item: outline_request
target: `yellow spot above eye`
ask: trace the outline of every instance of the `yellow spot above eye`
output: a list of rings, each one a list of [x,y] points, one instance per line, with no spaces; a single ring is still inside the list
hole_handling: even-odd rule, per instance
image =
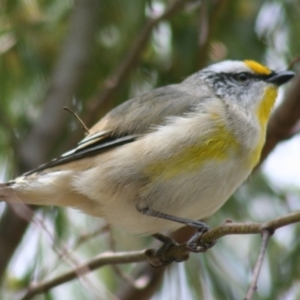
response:
[[[245,60],[244,63],[254,72],[259,75],[267,75],[271,74],[272,71],[268,68],[252,60]]]

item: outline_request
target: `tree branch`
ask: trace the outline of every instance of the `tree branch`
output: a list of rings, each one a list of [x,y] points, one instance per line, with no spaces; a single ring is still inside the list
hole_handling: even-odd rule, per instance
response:
[[[28,290],[22,300],[29,300],[34,296],[46,292],[52,288],[74,279],[106,265],[113,264],[135,263],[149,260],[149,253],[155,253],[156,251],[152,249],[137,251],[113,253],[110,252],[99,255],[89,261],[70,271],[56,277],[50,280],[46,280],[39,283],[33,283]],[[233,234],[263,234],[263,241],[259,257],[255,268],[252,286],[256,284],[258,276],[268,239],[270,234],[274,232],[278,228],[298,222],[300,222],[300,212],[296,212],[270,221],[265,223],[232,223],[231,221],[227,221],[223,224],[203,234],[200,240],[205,243],[210,243],[226,235]],[[188,257],[190,252],[187,246],[187,243],[183,243],[168,249],[164,254],[164,259],[168,260],[181,258],[185,261]]]

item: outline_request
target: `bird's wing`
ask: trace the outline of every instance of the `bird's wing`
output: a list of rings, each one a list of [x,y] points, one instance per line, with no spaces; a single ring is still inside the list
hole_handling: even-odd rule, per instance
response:
[[[167,117],[174,116],[180,116],[192,111],[196,104],[200,101],[199,96],[194,96],[182,89],[180,84],[178,85],[172,85],[153,90],[139,97],[127,101],[114,109],[109,113],[95,125],[91,129],[89,135],[79,142],[76,148],[51,161],[36,168],[24,174],[26,176],[53,167],[86,157],[95,155],[106,150],[132,142],[146,133],[150,131],[152,126],[163,124]]]

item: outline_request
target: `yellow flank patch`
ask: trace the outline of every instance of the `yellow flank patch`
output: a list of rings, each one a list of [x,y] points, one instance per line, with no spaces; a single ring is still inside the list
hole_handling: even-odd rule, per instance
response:
[[[156,163],[148,166],[146,170],[147,175],[151,178],[163,177],[165,179],[170,179],[180,174],[189,173],[200,169],[203,164],[207,162],[220,162],[228,160],[232,155],[232,150],[236,154],[240,149],[240,145],[231,132],[229,132],[225,125],[218,124],[215,129],[215,131],[211,133],[200,141],[199,144],[191,145],[182,148],[180,152],[170,157]]]
[[[259,75],[267,75],[271,74],[272,71],[268,68],[267,67],[260,64],[255,61],[251,60],[244,60],[245,64],[254,72]]]
[[[256,149],[252,153],[250,161],[251,167],[254,167],[259,161],[262,149],[265,143],[266,129],[267,122],[269,118],[276,99],[277,97],[278,92],[278,88],[274,87],[270,87],[266,88],[265,93],[263,99],[259,104],[256,113],[258,119],[261,127],[261,132],[259,142]]]

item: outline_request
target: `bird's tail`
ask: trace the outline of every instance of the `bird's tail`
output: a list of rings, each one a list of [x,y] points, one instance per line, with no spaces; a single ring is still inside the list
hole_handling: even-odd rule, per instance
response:
[[[21,202],[21,201],[17,195],[14,190],[11,186],[11,183],[0,183],[0,201],[11,202],[17,203],[15,202]]]
[[[59,205],[58,201],[59,202],[64,202],[61,199],[61,195],[63,195],[64,188],[67,185],[69,177],[67,176],[59,176],[59,174],[63,172],[57,172],[57,177],[52,173],[47,174],[38,176],[39,175],[34,174],[30,176],[21,176],[12,181],[5,183],[0,183],[0,200],[9,203],[24,203],[34,205]]]
[[[13,181],[6,183],[0,183],[0,201],[4,201],[8,203],[20,203],[34,205],[46,205],[78,207],[82,206],[82,204],[86,202],[85,196],[77,193],[72,185],[72,178],[70,172],[66,171],[50,173],[37,176],[33,175],[29,176],[22,176],[17,178]]]
[[[5,202],[9,204],[11,209],[20,217],[26,220],[30,221],[32,216],[32,210],[26,206],[25,207],[25,202],[21,199],[16,191],[13,187],[14,184],[11,182],[7,182],[9,183],[0,183],[0,202],[4,201]],[[13,205],[16,204],[18,205]]]

